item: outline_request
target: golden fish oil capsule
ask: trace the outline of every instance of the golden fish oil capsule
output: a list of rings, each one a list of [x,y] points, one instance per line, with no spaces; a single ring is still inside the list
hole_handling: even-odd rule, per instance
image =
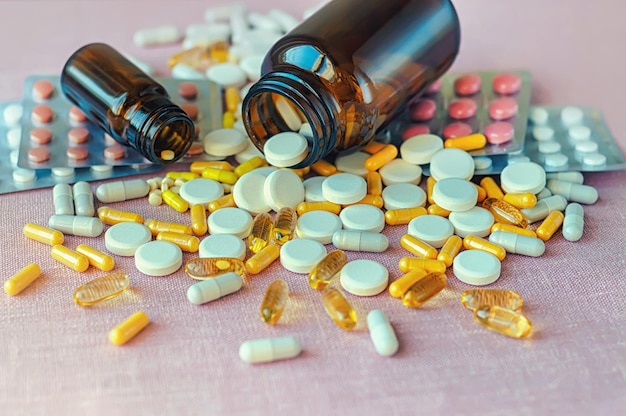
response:
[[[487,141],[485,136],[480,133],[476,133],[466,136],[457,137],[453,138],[449,138],[444,141],[444,148],[455,148],[467,151],[481,149],[485,146]]]
[[[235,87],[227,87],[224,92],[225,105],[227,110],[232,113],[237,113],[237,107],[240,101],[240,96],[239,89]]]
[[[337,168],[335,166],[328,162],[324,160],[320,160],[311,165],[311,169],[316,173],[322,176],[330,176],[338,172]]]
[[[151,219],[147,219],[144,223],[149,229],[154,237],[161,232],[173,232],[181,234],[186,234],[190,235],[193,234],[192,228],[185,224],[176,223],[156,220]]]
[[[130,285],[130,280],[128,275],[120,272],[116,272],[97,278],[78,287],[74,293],[74,301],[81,306],[91,306],[100,302],[117,296],[124,292]]]
[[[205,235],[207,232],[208,228],[206,212],[205,208],[203,204],[193,204],[190,210],[191,222],[191,228],[194,235],[199,237]]]
[[[470,235],[463,238],[463,245],[465,249],[475,249],[480,250],[491,253],[497,257],[501,261],[505,260],[506,255],[506,251],[503,247],[493,243],[487,240],[476,236]]]
[[[3,286],[5,293],[13,296],[18,294],[26,288],[35,280],[41,275],[41,270],[39,265],[35,263],[31,263],[23,268],[11,277],[5,281]]]
[[[236,120],[235,115],[231,112],[227,111],[226,113],[225,111],[222,117],[222,127],[226,129],[230,129],[234,128],[234,125]]]
[[[109,332],[109,340],[116,345],[124,345],[133,338],[149,324],[149,317],[145,312],[139,311],[129,317]]]
[[[500,199],[490,197],[482,202],[482,207],[490,211],[494,217],[495,222],[503,223],[525,228],[528,226],[528,221],[522,212],[512,205]]]
[[[110,225],[114,225],[123,222],[132,222],[143,223],[144,221],[143,216],[139,214],[127,211],[120,210],[104,206],[97,209],[98,217],[104,224]]]
[[[164,202],[168,205],[173,208],[177,211],[182,213],[186,212],[189,208],[189,204],[178,194],[174,193],[172,189],[167,190],[162,192],[162,197]]]
[[[504,195],[503,200],[508,203],[519,209],[526,208],[531,208],[535,206],[537,202],[536,194],[531,193],[508,193]]]
[[[500,200],[504,198],[504,194],[501,189],[491,177],[484,177],[480,182],[480,186],[485,190],[488,198],[495,198]]]
[[[548,241],[558,230],[561,226],[564,220],[564,214],[559,211],[554,211],[545,218],[536,231],[537,237],[544,241]]]
[[[523,303],[522,297],[516,292],[510,290],[492,289],[471,289],[462,293],[461,300],[464,307],[471,310],[474,310],[483,305],[494,306],[498,306],[515,311],[519,311],[522,307]]]
[[[355,311],[342,293],[334,287],[326,287],[322,292],[322,300],[326,311],[329,316],[338,327],[344,330],[351,330],[357,325],[357,316]]]
[[[447,267],[451,267],[454,259],[461,249],[463,244],[463,242],[461,238],[455,235],[453,235],[447,239],[437,256],[437,260],[442,261]]]
[[[432,272],[417,280],[414,284],[409,287],[402,297],[402,301],[404,306],[412,308],[417,308],[421,306],[429,300],[441,292],[446,286],[447,280],[445,274],[437,272]]]
[[[257,253],[255,254],[246,261],[245,266],[247,273],[252,274],[257,274],[259,273],[271,265],[274,261],[278,259],[280,254],[280,247],[274,244],[269,244]]]
[[[430,205],[434,204],[435,203],[432,197],[432,193],[434,188],[435,183],[436,185],[436,180],[431,176],[429,176],[426,181],[427,187],[427,200]]]
[[[420,279],[429,273],[422,269],[413,269],[396,280],[392,282],[389,286],[388,290],[391,296],[397,298],[402,298],[408,289],[416,282]]]
[[[327,254],[320,262],[315,265],[309,274],[308,280],[311,287],[316,290],[323,290],[328,285],[335,275],[340,272],[343,267],[347,262],[347,257],[344,251],[340,250],[336,250]]]
[[[103,271],[109,271],[113,269],[115,265],[115,261],[112,257],[105,253],[101,251],[89,246],[84,244],[81,244],[76,247],[75,251],[81,254],[87,258],[89,262],[89,264]]]
[[[424,270],[430,273],[432,272],[445,273],[447,266],[443,261],[413,257],[404,257],[399,260],[398,266],[403,273],[407,273],[413,270],[417,269]]]
[[[382,195],[382,191],[383,187],[382,183],[382,179],[379,173],[375,171],[367,172],[366,178],[367,188],[367,194],[372,195],[378,196]]]
[[[272,217],[267,213],[258,213],[254,219],[251,231],[248,237],[248,248],[253,253],[257,253],[270,243],[273,221]]]
[[[222,257],[217,258],[195,258],[186,262],[185,267],[185,271],[187,275],[196,280],[205,280],[230,272],[234,272],[242,276],[244,273],[245,267],[243,261],[236,258]]]
[[[518,312],[498,306],[483,305],[474,310],[474,317],[477,322],[489,329],[509,337],[516,338],[522,338],[528,336],[532,330],[532,324],[525,316]]]
[[[272,229],[272,240],[274,244],[280,246],[289,241],[293,238],[293,234],[297,224],[297,215],[296,210],[290,207],[284,207],[277,212]]]
[[[375,206],[378,208],[382,208],[384,205],[384,201],[381,196],[369,195],[369,194],[365,196],[365,197],[353,204],[349,204],[343,205],[343,207],[350,206],[348,205],[365,204]]]
[[[166,177],[175,180],[179,179],[183,179],[186,181],[188,181],[199,178],[201,176],[197,173],[193,172],[189,171],[190,172],[178,171],[171,171],[166,174]]]
[[[387,144],[382,149],[368,157],[364,162],[365,168],[369,171],[375,171],[379,169],[383,166],[396,158],[398,154],[398,148],[392,144]]]
[[[450,215],[451,211],[445,209],[434,203],[428,206],[427,213],[431,215],[435,215],[443,217],[447,217]]]
[[[229,162],[225,161],[197,161],[191,163],[190,167],[190,171],[197,174],[201,175],[203,170],[207,168],[212,168],[224,171],[233,171],[233,166]]]
[[[289,294],[289,289],[287,283],[281,279],[277,279],[270,283],[267,288],[261,304],[260,311],[261,320],[270,325],[275,325],[281,317],[287,302]]]
[[[499,231],[512,233],[525,236],[536,238],[537,236],[535,231],[528,229],[508,224],[498,223],[494,223],[491,228],[491,232]]]
[[[259,156],[255,156],[250,159],[244,162],[238,166],[234,169],[234,173],[239,177],[240,177],[249,172],[257,168],[265,165],[266,163],[265,159],[264,159]]]
[[[407,224],[413,219],[419,216],[427,214],[427,210],[422,207],[417,207],[413,208],[409,208],[397,209],[389,210],[385,212],[385,222],[389,225],[402,225]]]
[[[406,234],[401,237],[400,242],[401,246],[406,250],[410,252],[416,256],[429,259],[436,259],[438,254],[436,249],[429,244],[409,234]]]
[[[54,245],[51,250],[51,254],[54,259],[69,267],[78,272],[83,272],[89,268],[89,262],[87,258],[81,254],[64,246],[60,245]]]
[[[341,210],[341,205],[337,204],[327,201],[314,201],[312,202],[303,202],[297,205],[296,210],[298,215],[301,216],[306,213],[311,211],[320,210],[331,212],[338,215]]]
[[[199,249],[200,241],[197,237],[193,235],[173,233],[171,232],[161,232],[156,236],[156,240],[165,241],[172,243],[178,246],[182,251],[192,253],[196,253]]]
[[[477,198],[477,202],[482,202],[487,196],[487,194],[484,188],[472,182],[472,184],[476,187],[478,194]]]
[[[216,211],[221,208],[232,207],[236,207],[236,202],[235,204],[234,198],[232,194],[228,194],[224,196],[217,199],[208,203],[208,211],[211,213]]]
[[[64,234],[59,231],[33,223],[26,223],[23,228],[23,233],[27,238],[52,246],[56,245],[63,244],[64,240]]]
[[[211,179],[220,182],[232,185],[238,180],[238,176],[232,171],[222,170],[216,168],[208,167],[203,169],[201,174],[203,178]]]

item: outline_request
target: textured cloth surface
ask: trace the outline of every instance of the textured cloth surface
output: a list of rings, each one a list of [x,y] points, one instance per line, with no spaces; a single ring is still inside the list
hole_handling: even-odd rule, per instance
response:
[[[626,226],[626,172],[585,174],[586,183],[597,187],[601,200],[585,209],[585,236],[577,243],[566,242],[559,232],[547,245],[546,255],[536,259],[509,254],[503,264],[502,277],[490,287],[516,290],[524,297],[524,310],[535,328],[528,340],[509,339],[481,328],[459,302],[461,292],[469,288],[448,272],[448,289],[419,310],[409,310],[386,293],[365,299],[348,295],[360,316],[356,331],[342,332],[326,317],[318,293],[309,288],[305,276],[289,272],[276,263],[259,275],[248,277],[241,292],[202,306],[191,305],[184,294],[192,281],[181,271],[166,277],[149,277],[136,271],[132,258],[115,257],[117,270],[131,274],[132,288],[122,296],[90,308],[77,307],[72,298],[74,288],[104,273],[95,269],[79,274],[52,260],[49,247],[22,237],[21,229],[26,222],[46,224],[53,211],[51,189],[0,195],[3,223],[0,238],[0,276],[5,279],[30,262],[39,262],[44,274],[19,296],[0,295],[0,415],[36,414],[434,414],[449,415],[625,414],[626,410],[626,303],[624,230]],[[534,74],[534,102],[585,104],[602,109],[624,153],[626,123],[620,103],[626,90],[620,80],[624,59],[618,52],[626,31],[621,18],[626,10],[623,1],[598,1],[590,8],[563,2],[472,0],[457,4],[463,27],[463,46],[455,70],[529,68]],[[99,39],[162,67],[175,47],[136,50],[130,40],[134,29],[172,22],[182,25],[201,20],[201,12],[218,0],[198,2],[124,1],[0,2],[2,54],[0,65],[0,100],[20,98],[22,78],[32,73],[58,73],[66,57],[80,45]],[[304,347],[297,359],[253,366],[241,362],[236,351],[243,340],[295,334]],[[375,354],[364,320],[368,310],[382,308],[392,321],[401,345],[398,355],[388,359]],[[266,286],[277,277],[288,282],[291,292],[285,315],[274,328],[261,323],[257,311]],[[127,346],[116,347],[107,340],[107,332],[133,312],[144,309],[153,322]],[[348,253],[348,259],[371,258],[388,267],[392,280],[401,275],[396,264],[405,253],[398,241],[406,226],[386,227],[391,246],[384,254]],[[165,206],[152,207],[142,198],[113,206],[163,220],[187,221],[188,217]],[[315,2],[264,2],[263,6],[249,1],[257,9],[275,6],[297,13]],[[104,250],[104,237],[90,239],[67,236],[68,248],[83,242]]]

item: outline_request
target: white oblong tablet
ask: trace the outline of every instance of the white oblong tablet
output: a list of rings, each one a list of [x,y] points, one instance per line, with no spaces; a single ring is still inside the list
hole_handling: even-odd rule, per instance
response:
[[[458,254],[453,261],[453,274],[461,281],[467,284],[478,286],[487,285],[493,283],[499,278],[501,269],[501,263],[495,255],[481,250],[466,250]]]
[[[250,140],[248,138],[245,134],[238,130],[233,128],[224,128],[211,131],[204,137],[203,142],[204,151],[210,155],[221,157],[225,157],[234,155],[246,149]]]
[[[378,233],[384,229],[385,223],[384,214],[382,210],[372,205],[366,204],[356,204],[343,208],[340,212],[339,216],[341,220],[343,227],[348,230],[366,231]]]
[[[595,142],[591,140],[581,140],[575,144],[575,149],[577,152],[584,153],[592,153],[597,152],[599,147],[598,143]]]
[[[236,258],[243,261],[246,255],[246,245],[242,239],[232,234],[213,234],[206,237],[200,242],[199,249],[199,258],[220,258],[224,257],[229,258]]]
[[[305,190],[302,181],[298,175],[290,170],[284,169],[280,169],[271,173],[267,176],[262,189],[268,205],[276,212],[283,208],[288,207],[295,209],[297,205],[304,201],[305,195]]]
[[[530,161],[530,158],[526,157],[528,156],[518,155],[509,155],[507,159],[507,164],[509,165],[517,163],[528,162]]]
[[[144,274],[152,276],[164,276],[172,274],[182,266],[182,251],[176,244],[164,241],[156,240],[145,243],[136,249],[135,256],[135,265],[138,271]]]
[[[237,207],[245,210],[253,214],[264,213],[270,212],[271,208],[267,200],[263,191],[264,186],[267,176],[262,173],[258,173],[256,169],[241,176],[234,185],[231,191]]]
[[[547,140],[549,141],[543,141],[539,143],[538,147],[538,151],[543,154],[548,154],[560,152],[561,148],[561,144],[559,142],[551,140]]]
[[[334,233],[342,228],[342,223],[338,215],[330,212],[319,210],[307,212],[299,217],[298,216],[296,228],[297,235],[301,238],[309,238],[318,241],[323,244],[330,244]]]
[[[562,168],[568,165],[570,159],[565,155],[561,153],[554,153],[545,156],[544,161],[544,166],[552,168]]]
[[[399,350],[399,343],[394,330],[390,323],[388,318],[382,310],[374,309],[369,312],[367,316],[367,324],[371,339],[378,354],[385,356],[392,356]]]
[[[417,185],[420,183],[422,176],[422,170],[420,166],[408,162],[402,159],[395,159],[384,165],[379,171],[382,181],[385,186],[401,183],[408,183]]]
[[[105,232],[105,246],[107,250],[114,254],[122,256],[133,256],[138,248],[152,239],[151,231],[145,225],[133,222],[122,222],[112,226]]]
[[[249,340],[242,343],[239,349],[239,355],[242,360],[248,363],[259,363],[268,362],[285,359],[293,358],[301,353],[301,346],[299,341],[294,336],[283,337]]]
[[[406,184],[396,184],[385,187],[382,192],[382,197],[384,201],[384,206],[386,210],[392,210],[406,208],[422,207],[426,205],[427,196],[425,191],[417,185],[404,183]]]
[[[323,244],[315,240],[304,238],[298,238],[289,241],[282,246],[280,250],[280,262],[284,268],[295,273],[305,274],[309,273],[316,264],[323,259],[326,254],[326,250]]]
[[[502,189],[507,193],[531,193],[535,194],[541,191],[546,185],[546,174],[544,168],[533,162],[522,162],[506,166],[501,173],[500,177]]]
[[[491,228],[494,222],[494,216],[487,210],[480,207],[474,207],[469,210],[461,212],[451,212],[448,218],[454,227],[455,234],[462,238],[471,235],[482,237],[486,237],[490,234]]]
[[[346,155],[341,155],[336,158],[334,163],[336,167],[340,172],[349,173],[361,176],[366,176],[368,172],[365,166],[365,161],[370,155],[364,152],[357,151]]]
[[[598,153],[591,153],[589,154],[585,154],[583,157],[583,164],[596,167],[603,166],[605,165],[607,161],[607,157],[605,155]]]
[[[17,149],[20,145],[21,139],[21,135],[22,131],[21,127],[14,127],[9,130],[6,134],[7,145],[12,149]]]
[[[206,207],[208,203],[219,198],[224,195],[224,189],[222,184],[214,180],[205,178],[197,178],[184,183],[180,188],[179,195],[191,205],[198,204],[204,205]]]
[[[289,129],[296,132],[301,128],[302,122],[297,110],[295,108],[288,100],[281,96],[278,96],[275,101],[275,108]],[[258,69],[260,72],[260,67]]]
[[[206,71],[207,78],[212,81],[225,88],[230,87],[242,87],[247,81],[247,75],[243,69],[238,65],[230,63],[219,63],[210,66]]]
[[[434,215],[422,215],[411,220],[408,225],[408,234],[413,236],[426,242],[435,248],[441,248],[447,239],[454,234],[454,228],[451,222],[446,218]]]
[[[283,132],[270,137],[264,144],[263,152],[268,163],[277,167],[288,167],[293,166],[303,161],[306,157],[308,153],[308,140],[303,136],[294,132]]]
[[[303,185],[305,190],[305,201],[310,202],[320,202],[325,201],[322,191],[322,184],[327,177],[321,176],[313,176],[308,178],[303,181]]]
[[[326,178],[322,184],[322,192],[325,200],[338,204],[352,204],[358,202],[366,196],[367,192],[367,184],[364,178],[360,176],[348,173],[338,173]]]
[[[404,141],[400,147],[400,154],[402,159],[410,163],[422,165],[430,163],[433,155],[440,150],[443,149],[443,140],[438,136],[431,134],[422,134],[410,138]]]
[[[463,150],[452,148],[438,150],[432,157],[429,168],[431,176],[437,181],[447,178],[459,178],[469,180],[474,176],[474,162],[472,156]]]
[[[382,292],[386,289],[388,282],[388,270],[381,264],[375,261],[367,259],[359,259],[348,262],[340,271],[340,282],[342,287],[348,292],[358,296],[373,296]]]
[[[233,234],[240,238],[246,238],[249,234],[253,220],[249,212],[241,208],[229,207],[222,208],[210,214],[207,221],[210,234]]]
[[[478,196],[478,192],[476,186],[470,182],[464,179],[454,178],[445,178],[435,183],[432,193],[432,197],[436,204],[444,209],[452,212],[461,211],[466,211],[476,206]]]

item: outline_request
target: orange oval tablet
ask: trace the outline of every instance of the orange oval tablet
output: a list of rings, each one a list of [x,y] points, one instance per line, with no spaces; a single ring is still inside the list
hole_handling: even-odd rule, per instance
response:
[[[81,127],[77,127],[70,129],[68,132],[68,140],[73,143],[79,144],[83,143],[88,140],[89,135],[89,131],[87,128]]]
[[[43,128],[36,128],[30,131],[30,138],[32,142],[41,145],[50,143],[52,139],[52,134],[49,129]]]
[[[37,163],[42,163],[48,161],[50,157],[50,153],[49,150],[43,147],[37,147],[30,149],[28,152],[28,157],[30,161]]]
[[[46,124],[51,122],[54,116],[54,112],[49,106],[44,104],[36,105],[32,110],[31,115],[33,122]]]
[[[33,84],[33,88],[32,92],[35,99],[44,100],[49,99],[52,95],[54,91],[54,87],[51,82],[43,79],[37,81]]]

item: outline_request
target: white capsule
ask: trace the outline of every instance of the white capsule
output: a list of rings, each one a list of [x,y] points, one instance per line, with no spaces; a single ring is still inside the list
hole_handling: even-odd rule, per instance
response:
[[[246,38],[248,33],[250,29],[245,13],[242,11],[235,11],[230,15],[229,19],[231,30],[231,40],[233,44],[239,44],[242,40]]]
[[[532,223],[545,219],[552,211],[563,211],[567,205],[567,201],[562,195],[552,195],[552,196],[539,200],[534,207],[530,208],[521,209],[521,211],[531,224]]]
[[[94,197],[89,183],[84,181],[80,181],[73,185],[73,195],[75,211],[76,215],[81,216],[86,216],[91,217],[95,215]]]
[[[301,352],[301,345],[297,338],[290,336],[282,337],[259,339],[244,341],[239,348],[239,355],[242,360],[248,363],[260,363],[292,358],[298,356]]]
[[[268,12],[268,16],[278,23],[280,27],[283,32],[289,32],[299,24],[299,21],[295,17],[284,11],[279,9],[272,9]]]
[[[279,32],[282,30],[281,26],[278,22],[268,15],[253,11],[252,11],[247,14],[249,24],[252,26],[252,27],[275,32]]]
[[[566,208],[565,215],[562,227],[562,233],[565,239],[572,242],[580,240],[582,238],[584,226],[584,209],[579,203],[570,203]]]
[[[241,289],[243,282],[241,276],[234,272],[229,272],[210,279],[199,282],[190,286],[187,292],[187,297],[190,302],[198,305],[213,301],[229,294],[236,292]]]
[[[174,43],[180,40],[181,36],[181,31],[175,26],[169,25],[162,26],[139,30],[134,33],[133,40],[134,44],[139,47],[162,45]]]
[[[120,181],[112,182],[100,185],[96,190],[96,196],[98,200],[104,203],[119,202],[146,196],[150,192],[150,187],[144,179],[135,179],[134,180]]]
[[[246,11],[246,7],[245,3],[241,2],[230,2],[228,4],[211,8],[206,10],[204,15],[204,19],[209,22],[229,20],[232,15],[236,13],[243,13]]]
[[[213,39],[213,43],[220,41],[227,41],[231,31],[230,25],[226,23],[220,23],[214,22],[210,24],[193,24],[186,27],[185,36],[192,38],[202,38]]]
[[[539,200],[552,196],[552,193],[549,189],[544,187],[540,192],[536,194],[537,201],[538,200]]]
[[[384,235],[380,233],[366,231],[348,230],[339,230],[333,233],[332,240],[333,245],[338,249],[354,251],[369,252],[383,252],[388,249],[389,243],[388,238]]]
[[[55,214],[64,215],[74,215],[74,204],[71,186],[69,184],[61,183],[53,186],[53,202],[55,210]]]
[[[178,79],[193,80],[200,79],[206,79],[204,73],[200,72],[188,65],[180,63],[178,63],[171,68],[171,77]]]
[[[598,196],[597,190],[591,186],[562,181],[554,179],[548,181],[546,186],[550,189],[553,194],[561,195],[569,201],[587,204],[593,204],[597,202]]]
[[[396,334],[385,313],[381,310],[371,310],[367,316],[367,324],[370,334],[371,339],[378,354],[385,356],[392,356],[399,350],[399,343]]]
[[[67,215],[54,215],[49,218],[49,227],[67,234],[85,237],[96,237],[102,234],[103,230],[103,224],[99,218],[94,217]]]
[[[502,246],[507,252],[517,254],[535,257],[541,256],[545,251],[545,244],[541,239],[533,237],[521,235],[514,233],[499,231],[494,231],[489,237],[489,241],[495,244]]]
[[[569,182],[579,184],[583,184],[584,180],[584,176],[581,172],[573,171],[569,171],[565,172],[559,172],[547,173],[546,176],[547,179],[555,179],[561,181]]]

